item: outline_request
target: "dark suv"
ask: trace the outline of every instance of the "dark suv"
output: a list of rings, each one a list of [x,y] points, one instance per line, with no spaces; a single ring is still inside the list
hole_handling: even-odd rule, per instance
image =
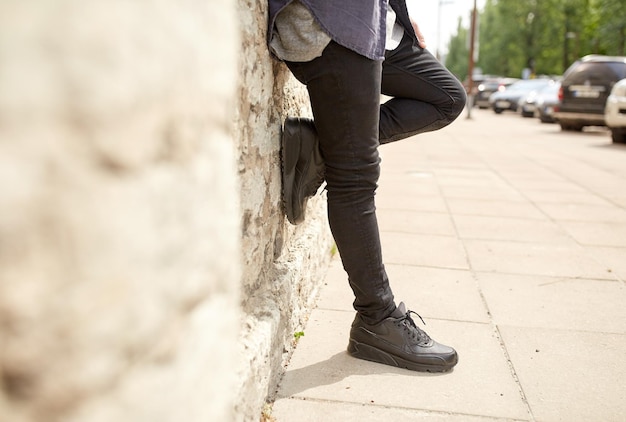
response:
[[[584,126],[605,125],[604,114],[605,104],[612,87],[617,81],[626,77],[626,57],[618,57],[594,55],[590,55],[582,58],[573,63],[564,73],[559,94],[560,103],[555,113],[555,117],[563,130],[581,131]]]

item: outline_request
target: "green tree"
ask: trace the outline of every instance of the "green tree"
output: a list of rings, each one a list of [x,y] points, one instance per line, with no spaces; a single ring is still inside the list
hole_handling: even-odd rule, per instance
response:
[[[626,55],[626,1],[622,0],[487,0],[484,10],[480,13],[479,41],[479,59],[476,66],[481,68],[484,73],[516,77],[520,77],[524,68],[530,68],[537,74],[561,74],[573,61],[588,54]],[[468,57],[462,57],[468,34],[468,30],[461,27],[450,41],[450,54],[445,64],[457,74],[464,69],[466,73]]]
[[[535,34],[532,54],[534,61],[536,74],[559,74],[563,72],[562,52],[564,35],[561,23],[562,19],[562,14],[559,5],[562,5],[562,0],[542,0],[537,2],[534,18],[534,28]]]
[[[449,43],[448,52],[446,59],[446,64],[448,68],[459,80],[463,81],[468,76],[469,58],[469,51],[468,47],[469,43],[469,30],[462,26],[462,21],[460,18],[458,22],[456,36],[452,37]]]
[[[563,19],[562,24],[563,41],[562,56],[562,65],[564,70],[574,61],[578,58],[583,55],[589,54],[592,50],[590,41],[592,38],[591,32],[592,28],[591,22],[595,21],[592,14],[593,10],[590,6],[589,0],[568,0],[562,3],[562,15]]]
[[[498,53],[500,41],[497,35],[498,26],[501,21],[498,17],[497,13],[497,9],[494,4],[494,0],[487,0],[484,11],[480,14],[479,23],[479,59],[477,65],[482,69],[484,73],[506,75],[502,70],[504,59],[502,55]]]
[[[492,39],[491,54],[482,58],[483,48],[481,44],[481,55],[479,59],[479,65],[485,72],[499,74],[507,76],[520,77],[528,61],[527,52],[528,32],[525,28],[528,15],[527,2],[516,0],[501,0],[491,2],[486,7],[493,7],[493,16],[489,25],[481,21],[480,40]],[[493,61],[488,61],[489,57]]]
[[[596,30],[597,37],[593,39],[593,46],[596,52],[603,54],[626,56],[626,1],[622,0],[594,0],[591,5],[593,22],[591,30]]]

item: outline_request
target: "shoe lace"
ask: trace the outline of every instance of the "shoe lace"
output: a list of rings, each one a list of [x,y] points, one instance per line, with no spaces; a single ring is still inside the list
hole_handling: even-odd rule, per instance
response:
[[[399,319],[399,324],[401,324],[412,339],[420,343],[427,343],[431,340],[427,333],[418,327],[415,322],[411,317],[411,313],[417,315],[424,325],[426,325],[422,317],[416,312],[408,310],[404,316]]]

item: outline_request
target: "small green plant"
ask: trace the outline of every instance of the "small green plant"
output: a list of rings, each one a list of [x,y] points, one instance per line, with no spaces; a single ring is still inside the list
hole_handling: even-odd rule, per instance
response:
[[[335,243],[334,242],[331,248],[331,252],[330,250],[331,257],[334,257],[338,251],[337,247]]]
[[[297,340],[299,340],[300,337],[304,336],[304,332],[303,331],[299,331],[294,333],[294,338]]]

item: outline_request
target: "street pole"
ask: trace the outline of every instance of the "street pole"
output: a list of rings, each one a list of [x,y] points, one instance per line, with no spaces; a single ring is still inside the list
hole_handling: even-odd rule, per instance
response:
[[[473,77],[474,69],[474,52],[476,32],[476,22],[477,6],[477,2],[478,1],[474,0],[473,9],[471,15],[470,43],[469,52],[468,80],[468,91],[467,118],[471,120],[471,111],[473,107],[474,99],[473,85],[474,85]]]

